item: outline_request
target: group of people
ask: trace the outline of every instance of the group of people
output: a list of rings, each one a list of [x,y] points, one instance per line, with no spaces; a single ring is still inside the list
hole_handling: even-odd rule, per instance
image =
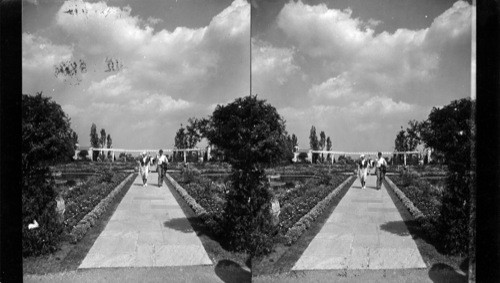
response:
[[[375,168],[375,173],[377,177],[376,188],[378,190],[380,190],[386,172],[387,164],[386,160],[382,157],[382,153],[378,151],[378,158],[374,160],[370,159],[372,158],[367,159],[364,154],[360,154],[360,159],[357,163],[358,169],[358,175],[360,179],[361,183],[362,189],[366,189],[366,181],[368,174],[368,169]]]
[[[167,156],[163,154],[163,150],[160,149],[158,154],[153,160],[151,157],[146,151],[142,152],[142,153],[138,161],[139,167],[139,171],[142,178],[143,183],[143,187],[147,187],[147,181],[149,170],[149,166],[156,163],[158,175],[158,187],[162,187],[164,177],[167,169],[168,161]]]

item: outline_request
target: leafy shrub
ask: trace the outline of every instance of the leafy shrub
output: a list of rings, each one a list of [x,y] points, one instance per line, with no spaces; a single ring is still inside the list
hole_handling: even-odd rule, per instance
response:
[[[26,256],[43,254],[55,251],[59,240],[62,229],[62,225],[58,221],[58,216],[56,212],[56,193],[54,190],[55,184],[48,169],[35,169],[26,174],[23,179],[22,208],[22,230],[23,234],[22,243],[22,255]],[[39,228],[33,229],[28,229],[28,225],[35,220],[39,223]]]
[[[80,157],[82,159],[87,159],[89,155],[88,151],[86,150],[82,150],[78,153],[78,157]]]
[[[441,216],[439,220],[440,230],[441,233],[446,236],[443,242],[445,249],[452,253],[461,254],[466,254],[468,251],[469,237],[468,233],[470,201],[469,190],[472,185],[472,180],[470,176],[455,173],[448,176],[446,181],[447,187],[443,194],[441,212]]]
[[[404,187],[405,187],[409,186],[413,184],[418,180],[419,180],[419,176],[417,173],[410,171],[402,171],[400,174],[400,185]]]
[[[301,162],[306,162],[306,160],[308,156],[306,152],[301,152],[300,154],[299,152],[298,159]]]
[[[200,179],[201,175],[201,171],[195,168],[184,167],[181,171],[181,182],[185,183],[189,183],[196,182]]]

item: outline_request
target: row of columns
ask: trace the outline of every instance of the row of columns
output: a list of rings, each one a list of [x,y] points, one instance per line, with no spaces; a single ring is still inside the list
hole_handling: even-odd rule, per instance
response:
[[[111,152],[113,162],[115,159],[115,152],[137,153],[148,152],[156,152],[159,150],[150,150],[146,149],[142,150],[133,150],[123,149],[101,148],[94,148],[90,147],[88,151],[92,161],[93,161],[93,153],[94,151],[105,152]],[[187,161],[185,153],[194,151],[198,152],[202,155],[203,155],[205,150],[201,149],[166,149],[162,151],[165,153],[172,152],[170,153],[179,152],[184,152],[184,163],[188,162]],[[208,147],[206,151],[207,151],[207,160],[211,159],[210,158],[210,147]]]
[[[331,160],[332,164],[335,157],[335,155],[362,155],[360,154],[369,155],[373,155],[377,156],[378,152],[349,152],[329,151],[325,151],[309,150],[307,153],[307,158],[311,163],[312,161],[312,157],[313,153],[324,154],[329,154],[332,156]],[[404,165],[406,166],[407,155],[410,154],[418,154],[421,152],[417,151],[409,151],[405,152],[382,152],[382,155],[403,154],[404,156]],[[298,156],[301,152],[294,152],[294,155],[293,162],[297,162],[298,160]],[[428,149],[427,152],[428,161],[432,160],[431,159],[431,149]]]
[[[378,152],[349,152],[329,151],[325,151],[309,150],[307,153],[307,159],[312,163],[312,157],[313,153],[331,155],[331,159],[332,165],[335,155],[362,155],[360,154],[369,155],[373,155],[377,156]],[[106,151],[111,151],[112,157],[112,161],[116,160],[115,159],[115,152],[129,152],[140,153],[145,151],[148,152],[156,152],[156,150],[131,150],[121,149],[99,148],[100,149],[89,148],[89,153],[93,162],[93,151],[96,150],[101,152]],[[404,164],[406,167],[407,154],[417,154],[421,152],[415,151],[410,151],[408,152],[382,152],[383,155],[402,154],[404,155]],[[200,149],[166,149],[163,153],[172,152],[182,152],[197,151],[203,156],[204,150]],[[294,152],[293,162],[297,162],[300,152]],[[431,149],[427,149],[427,156],[429,162],[431,159]],[[210,160],[210,147],[206,148],[207,154],[207,161]],[[183,156],[185,164],[187,162],[186,155],[185,153]]]

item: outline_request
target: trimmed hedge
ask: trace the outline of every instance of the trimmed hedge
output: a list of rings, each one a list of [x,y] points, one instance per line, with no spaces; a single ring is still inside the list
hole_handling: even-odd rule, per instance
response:
[[[339,185],[322,200],[317,203],[308,213],[303,216],[289,229],[285,235],[285,244],[290,245],[298,239],[312,224],[317,217],[322,214],[332,200],[340,194],[342,190],[349,187],[352,183],[355,180],[356,176],[351,176],[345,180]]]
[[[316,204],[322,200],[340,184],[349,177],[345,175],[325,175],[323,176],[317,176],[317,178],[308,179],[305,184],[286,191],[283,195],[278,195],[278,199],[281,207],[280,221],[279,226],[279,233],[284,236],[290,228],[313,208]]]
[[[393,190],[393,191],[402,202],[411,214],[416,220],[420,221],[425,218],[425,216],[413,203],[387,176],[385,178],[386,183],[387,183],[389,188]]]
[[[88,213],[75,225],[69,234],[71,243],[77,243],[81,238],[83,238],[90,228],[94,226],[97,220],[108,208],[111,203],[117,195],[121,192],[125,185],[135,174],[130,174],[117,186]]]
[[[202,220],[206,220],[208,216],[207,212],[202,206],[198,204],[194,198],[189,195],[185,189],[181,186],[167,173],[165,175],[168,181],[173,185],[176,190],[181,196],[188,204],[193,210],[197,216],[201,218]]]

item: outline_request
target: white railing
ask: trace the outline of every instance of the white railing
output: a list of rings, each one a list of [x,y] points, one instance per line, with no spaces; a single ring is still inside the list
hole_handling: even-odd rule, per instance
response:
[[[114,161],[115,157],[114,159],[115,152],[124,153],[140,153],[144,152],[148,153],[155,152],[155,153],[159,151],[158,149],[130,149],[108,148],[94,148],[90,147],[88,150],[90,156],[92,161],[93,161],[93,151],[102,152],[111,152],[112,156],[112,161]],[[163,149],[164,154],[165,153],[174,152],[192,152],[196,151],[202,153],[207,150],[205,149],[198,148],[184,149],[177,149],[173,148],[175,149]],[[184,161],[186,164],[186,154],[184,154]]]
[[[308,150],[307,152],[307,156],[306,161],[310,163],[312,163],[312,155],[313,153],[318,154],[326,154],[326,155],[330,154],[331,155],[331,159],[332,165],[335,155],[362,155],[360,154],[368,155],[372,155],[377,156],[379,152],[368,152],[370,151],[362,152],[354,152],[336,151],[314,150]],[[406,158],[408,154],[419,154],[422,152],[418,151],[385,151],[380,153],[383,155],[404,154],[404,164],[406,167]],[[294,152],[294,157],[292,161],[297,163],[298,159],[297,158],[300,153],[301,152]],[[428,151],[428,155],[430,156],[430,151]],[[306,151],[301,151],[304,152]]]

